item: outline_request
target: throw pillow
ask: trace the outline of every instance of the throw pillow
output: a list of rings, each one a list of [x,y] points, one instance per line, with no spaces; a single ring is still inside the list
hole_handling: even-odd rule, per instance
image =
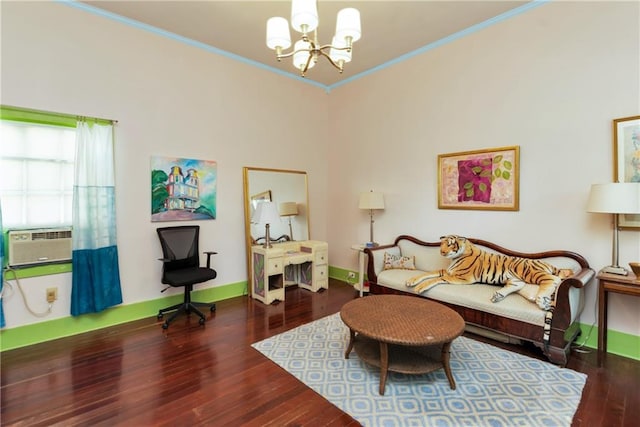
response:
[[[385,252],[384,255],[384,263],[383,270],[394,269],[400,269],[415,270],[415,256],[411,256],[411,257],[395,255]]]

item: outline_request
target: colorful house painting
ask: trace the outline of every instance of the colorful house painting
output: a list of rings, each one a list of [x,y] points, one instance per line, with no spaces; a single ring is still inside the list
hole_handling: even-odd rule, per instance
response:
[[[163,221],[202,220],[216,219],[216,197],[217,165],[215,161],[173,158],[155,156],[151,157],[151,194],[152,198],[151,215],[152,222]]]

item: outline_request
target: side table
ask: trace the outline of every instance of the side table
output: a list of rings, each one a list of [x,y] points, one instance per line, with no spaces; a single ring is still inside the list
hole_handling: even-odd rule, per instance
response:
[[[359,251],[359,270],[358,275],[357,288],[359,291],[359,296],[363,298],[364,286],[364,275],[366,255],[365,250],[367,245],[363,244],[355,244],[350,247],[354,250]]]
[[[599,303],[598,322],[598,347],[597,360],[598,366],[602,366],[603,360],[607,352],[607,327],[608,293],[616,293],[635,296],[640,296],[640,280],[631,272],[626,276],[619,275],[600,272],[597,276],[599,283],[599,294],[598,299]]]

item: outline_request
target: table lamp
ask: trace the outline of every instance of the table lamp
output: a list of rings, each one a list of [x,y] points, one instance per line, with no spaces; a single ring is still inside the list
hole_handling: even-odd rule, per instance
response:
[[[370,216],[370,240],[367,246],[377,246],[378,244],[374,242],[373,231],[373,225],[374,221],[373,216],[373,210],[377,209],[382,210],[385,208],[384,203],[384,198],[382,193],[372,191],[366,192],[361,193],[359,200],[359,209],[368,209]]]
[[[292,227],[291,218],[293,216],[298,216],[298,208],[296,202],[284,202],[279,205],[279,213],[281,217],[288,217],[288,222],[290,234],[289,237],[293,241]]]
[[[619,227],[618,214],[640,214],[640,183],[610,183],[606,184],[592,184],[587,207],[587,212],[598,213],[606,213],[613,214],[614,220],[612,259],[612,265],[602,268],[602,272],[621,275],[627,275],[628,271],[623,267],[619,266],[619,243],[618,239]]]
[[[263,246],[265,248],[271,248],[270,229],[270,224],[277,223],[275,222],[280,221],[280,217],[278,211],[274,202],[268,201],[263,202],[259,203],[252,217],[252,223],[260,225],[265,225],[265,242]]]

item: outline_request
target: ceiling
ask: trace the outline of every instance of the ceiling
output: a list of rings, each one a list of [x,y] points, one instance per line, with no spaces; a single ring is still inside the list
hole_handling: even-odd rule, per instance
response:
[[[337,12],[344,7],[355,7],[360,11],[361,17],[362,38],[354,44],[353,59],[341,74],[322,57],[314,68],[308,71],[306,79],[322,86],[331,86],[388,64],[427,46],[494,18],[505,13],[517,13],[528,1],[447,0],[443,1],[341,1],[319,0],[318,4],[319,20],[318,39],[320,44],[329,44],[334,31]],[[224,1],[165,1],[103,1],[79,1],[89,6],[91,10],[109,16],[114,14],[132,21],[133,25],[145,24],[161,30],[170,37],[174,35],[207,45],[214,51],[253,63],[297,78],[300,73],[293,68],[290,57],[277,63],[274,52],[267,47],[265,41],[267,19],[273,16],[281,16],[290,19],[290,1],[246,1],[242,0]],[[298,39],[298,33],[291,29],[292,42]]]

